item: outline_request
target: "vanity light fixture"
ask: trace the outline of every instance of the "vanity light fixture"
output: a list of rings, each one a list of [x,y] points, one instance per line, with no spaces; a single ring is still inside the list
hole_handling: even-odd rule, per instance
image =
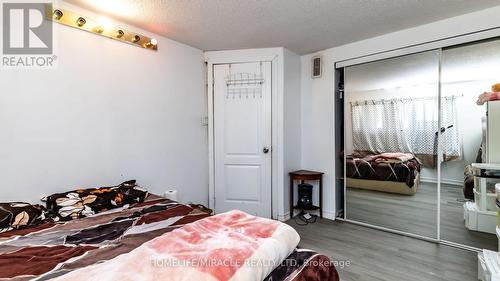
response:
[[[47,19],[72,27],[106,37],[119,41],[150,50],[157,51],[158,49],[158,43],[156,39],[132,32],[113,26],[112,22],[102,16],[97,20],[93,20],[92,18],[67,10],[59,8],[52,8],[51,5],[46,5],[46,13]]]

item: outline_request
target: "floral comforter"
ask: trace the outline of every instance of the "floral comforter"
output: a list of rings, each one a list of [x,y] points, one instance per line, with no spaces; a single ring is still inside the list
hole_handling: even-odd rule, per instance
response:
[[[336,269],[326,256],[307,250],[296,250],[299,238],[294,229],[282,223],[252,216],[238,211],[212,216],[201,207],[182,204],[149,194],[144,202],[127,207],[111,210],[94,215],[69,221],[43,223],[29,228],[16,229],[0,233],[0,280],[185,280],[297,280],[339,280]]]

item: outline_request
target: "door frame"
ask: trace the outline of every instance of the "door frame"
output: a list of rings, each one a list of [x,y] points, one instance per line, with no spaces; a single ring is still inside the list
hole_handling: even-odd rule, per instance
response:
[[[214,115],[214,82],[213,71],[214,65],[223,64],[260,62],[271,62],[271,74],[272,78],[271,93],[271,137],[272,141],[271,158],[271,213],[272,219],[285,220],[287,216],[278,214],[278,202],[284,202],[284,189],[279,193],[280,179],[279,175],[283,174],[284,166],[282,154],[283,144],[282,129],[280,134],[279,128],[283,126],[283,121],[279,114],[280,110],[279,104],[283,102],[278,96],[280,89],[279,85],[280,77],[279,67],[281,63],[281,58],[278,47],[273,49],[253,50],[221,51],[205,53],[205,61],[207,64],[207,75],[208,121],[208,153],[209,167],[208,204],[209,208],[214,209],[215,199],[215,164]],[[281,181],[285,180],[282,176]]]

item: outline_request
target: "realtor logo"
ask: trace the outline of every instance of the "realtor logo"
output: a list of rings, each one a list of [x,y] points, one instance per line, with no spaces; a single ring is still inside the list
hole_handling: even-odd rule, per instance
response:
[[[52,54],[53,40],[52,22],[45,20],[46,5],[52,5],[41,3],[3,3],[3,54],[10,55],[17,55],[38,54],[43,55]]]
[[[4,2],[2,5],[2,23],[3,27],[2,38],[2,68],[51,68],[55,66],[55,61],[57,57],[53,54],[53,23],[46,18],[46,11],[52,11],[52,3],[18,3]]]

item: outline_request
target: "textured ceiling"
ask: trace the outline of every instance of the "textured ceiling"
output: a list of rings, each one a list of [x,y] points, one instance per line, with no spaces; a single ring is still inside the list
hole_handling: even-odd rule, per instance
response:
[[[299,54],[304,54],[336,46],[459,15],[499,5],[500,0],[65,0],[103,15],[150,31],[203,50],[216,50],[283,46]]]

